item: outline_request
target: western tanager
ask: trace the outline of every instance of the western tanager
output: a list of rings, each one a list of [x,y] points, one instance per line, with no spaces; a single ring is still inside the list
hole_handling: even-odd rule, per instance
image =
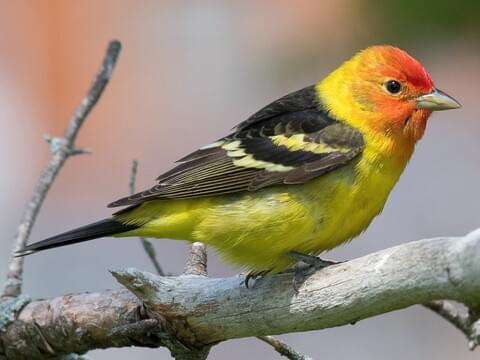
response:
[[[422,137],[431,111],[460,108],[458,102],[435,87],[429,75],[421,64],[405,52],[392,46],[372,46],[358,53],[316,84],[291,93],[269,104],[235,127],[230,134],[180,159],[177,166],[158,177],[158,184],[150,189],[111,203],[108,207],[127,206],[110,217],[27,246],[16,255],[21,256],[42,250],[107,236],[139,236],[200,241],[211,245],[229,262],[252,271],[282,271],[296,262],[289,254],[294,253],[316,255],[351,239],[363,231],[382,210],[389,194],[410,159],[416,143]]]

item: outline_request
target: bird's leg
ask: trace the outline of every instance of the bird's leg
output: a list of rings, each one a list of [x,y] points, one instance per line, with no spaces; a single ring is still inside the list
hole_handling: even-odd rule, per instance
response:
[[[256,279],[264,276],[270,272],[270,270],[266,270],[262,271],[249,271],[246,276],[244,282],[246,288],[248,289],[250,280],[256,280]]]
[[[340,263],[340,262],[330,260],[322,259],[316,256],[300,253],[295,251],[291,251],[286,254],[298,262],[294,267],[286,269],[283,273],[294,273],[293,286],[296,293],[298,293],[298,284],[304,280],[305,276],[310,274],[317,270],[319,270],[328,266]],[[251,271],[247,273],[243,282],[246,288],[250,288],[250,284],[251,280],[255,280],[259,278],[263,277],[268,274],[272,270],[264,270],[262,271]]]
[[[342,262],[323,259],[319,257],[307,254],[303,254],[295,251],[291,251],[287,253],[287,257],[288,256],[298,261],[298,262],[293,268],[294,276],[292,282],[293,289],[297,294],[299,291],[299,283],[303,282],[306,276],[311,274],[316,271],[324,268],[328,266],[337,264]]]
[[[287,256],[291,257],[299,262],[303,262],[311,267],[313,267],[317,270],[328,266],[337,264],[342,262],[330,260],[323,259],[319,257],[313,255],[305,254],[294,251],[287,252]]]

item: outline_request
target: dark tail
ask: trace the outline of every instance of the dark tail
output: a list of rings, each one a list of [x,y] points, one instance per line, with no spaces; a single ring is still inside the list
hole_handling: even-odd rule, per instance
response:
[[[32,244],[28,245],[21,250],[15,253],[16,258],[44,250],[68,245],[103,237],[117,234],[138,228],[138,226],[132,225],[126,225],[112,219],[105,219],[100,221],[77,228]]]

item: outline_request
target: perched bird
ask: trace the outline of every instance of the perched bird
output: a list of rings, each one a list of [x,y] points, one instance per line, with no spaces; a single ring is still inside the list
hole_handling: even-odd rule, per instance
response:
[[[253,271],[269,270],[279,272],[294,264],[297,259],[290,254],[316,255],[352,239],[368,227],[374,217],[382,211],[388,196],[412,155],[416,142],[422,137],[431,111],[460,108],[458,102],[435,87],[429,75],[420,63],[402,50],[391,46],[372,46],[358,53],[316,84],[289,94],[269,104],[235,127],[230,134],[182,158],[177,166],[158,177],[158,184],[150,189],[111,203],[109,207],[127,206],[110,217],[27,246],[16,254],[21,256],[47,249],[107,236],[123,237],[139,236],[200,241],[213,246],[223,258],[234,265]]]

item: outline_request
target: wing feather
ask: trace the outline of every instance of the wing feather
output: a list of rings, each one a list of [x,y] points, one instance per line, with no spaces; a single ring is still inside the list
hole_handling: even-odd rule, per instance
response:
[[[150,189],[113,202],[109,207],[132,205],[155,199],[180,198],[189,198],[213,195],[220,195],[245,191],[255,191],[272,185],[291,184],[302,184],[348,163],[363,150],[364,143],[362,134],[345,123],[334,120],[317,102],[313,85],[288,95],[267,106],[236,127],[231,134],[180,159],[177,166],[161,175],[157,179],[159,183]]]

